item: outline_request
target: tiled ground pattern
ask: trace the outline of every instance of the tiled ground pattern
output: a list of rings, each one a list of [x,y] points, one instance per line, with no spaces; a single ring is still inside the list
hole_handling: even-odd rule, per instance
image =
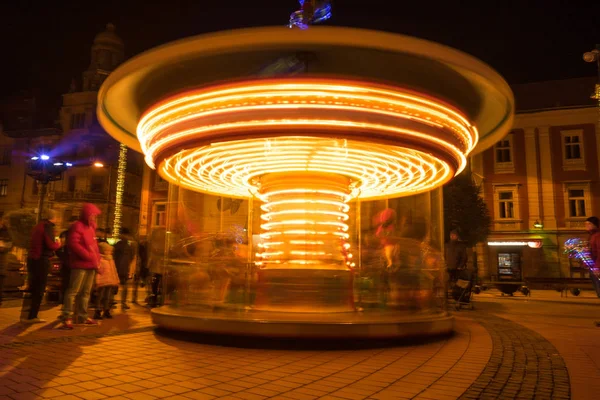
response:
[[[475,312],[471,316],[488,330],[491,336],[493,344],[491,357],[483,372],[469,389],[460,397],[463,399],[570,399],[570,388],[569,375],[564,361],[554,346],[542,336],[535,332],[511,321],[491,315],[487,313]]]
[[[148,332],[104,336],[84,335],[72,340],[59,341],[55,338],[41,339],[27,345],[0,346],[0,400],[40,398],[75,399],[98,399],[102,398],[131,399],[176,398],[205,399],[347,399],[457,399],[482,372],[490,357],[492,339],[479,324],[465,318],[460,325],[457,334],[444,340],[416,345],[370,349],[332,350],[288,350],[226,347],[182,341]]]

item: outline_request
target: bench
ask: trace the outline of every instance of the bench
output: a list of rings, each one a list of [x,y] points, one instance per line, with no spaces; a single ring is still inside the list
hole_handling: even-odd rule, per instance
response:
[[[527,278],[525,281],[527,286],[531,289],[533,288],[538,289],[553,289],[561,292],[561,297],[567,296],[570,289],[580,289],[578,290],[586,289],[592,290],[594,289],[590,279],[580,278]]]

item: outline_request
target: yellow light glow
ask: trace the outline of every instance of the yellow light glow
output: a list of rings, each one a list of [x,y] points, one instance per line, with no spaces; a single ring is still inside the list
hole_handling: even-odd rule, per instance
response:
[[[138,124],[137,135],[147,163],[167,180],[187,189],[232,197],[256,197],[262,201],[261,245],[257,258],[259,268],[350,268],[354,266],[348,243],[348,202],[355,198],[370,199],[417,194],[442,185],[465,167],[466,157],[478,142],[478,132],[461,112],[439,100],[423,94],[367,82],[299,78],[249,81],[189,91],[156,104],[146,111]]]
[[[301,172],[330,173],[349,177],[354,183],[350,196],[364,199],[415,194],[443,184],[466,166],[466,156],[478,142],[478,132],[462,113],[441,101],[420,93],[364,82],[303,78],[251,81],[186,92],[149,108],[138,124],[137,135],[150,167],[160,164],[159,173],[166,179],[188,189],[236,197],[247,197],[258,194],[259,188],[254,181],[266,174],[284,172]]]
[[[265,201],[262,208],[267,212],[261,216],[263,220],[261,237],[264,241],[259,259],[259,268],[288,268],[292,267],[317,268],[327,267],[346,268],[343,264],[343,241],[348,238],[348,225],[342,222],[348,219],[346,201],[350,200],[349,179],[342,176],[307,173],[299,173],[295,175],[285,174],[269,174],[261,177],[259,197]],[[301,208],[298,200],[303,200]]]

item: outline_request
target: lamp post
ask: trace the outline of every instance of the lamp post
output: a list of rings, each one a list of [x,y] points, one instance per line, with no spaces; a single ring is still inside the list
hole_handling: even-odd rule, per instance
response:
[[[115,198],[114,217],[112,231],[113,238],[119,237],[121,226],[122,209],[124,190],[125,178],[127,162],[127,147],[121,143],[119,150],[119,155],[117,167],[117,174]],[[108,179],[108,190],[107,207],[105,221],[105,228],[107,232],[109,228],[110,200],[111,200],[113,163],[106,166],[108,169],[109,178]],[[97,161],[92,165],[97,168],[104,168],[105,164],[99,161]]]
[[[71,164],[63,161],[53,160],[46,154],[40,154],[42,155],[31,157],[28,163],[27,175],[33,178],[40,186],[38,208],[37,222],[41,221],[41,215],[47,190],[47,186],[49,182],[61,180],[62,178],[62,174]]]
[[[92,165],[96,168],[103,168],[108,167],[108,186],[107,203],[105,221],[105,240],[108,236],[109,224],[110,204],[111,194],[112,171],[112,165],[105,166],[102,162],[97,161]]]

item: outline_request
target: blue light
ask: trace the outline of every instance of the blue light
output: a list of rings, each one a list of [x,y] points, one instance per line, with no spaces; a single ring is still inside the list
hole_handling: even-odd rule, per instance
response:
[[[63,163],[62,162],[58,162],[53,164],[55,166],[63,166]]]
[[[49,160],[50,157],[47,155],[42,155],[40,156],[41,160]]]
[[[34,161],[39,159],[39,157],[35,156],[30,158],[32,159],[30,160],[34,160]]]
[[[298,0],[301,6],[300,10],[293,12],[290,16],[289,27],[292,28],[295,26],[301,29],[307,29],[310,25],[319,23],[330,19],[332,15],[332,8],[329,0],[322,0],[319,2],[315,2],[316,8],[312,11],[312,15],[305,15],[306,10],[304,6],[305,0]]]
[[[67,168],[68,167],[72,167],[72,163],[66,163]]]

